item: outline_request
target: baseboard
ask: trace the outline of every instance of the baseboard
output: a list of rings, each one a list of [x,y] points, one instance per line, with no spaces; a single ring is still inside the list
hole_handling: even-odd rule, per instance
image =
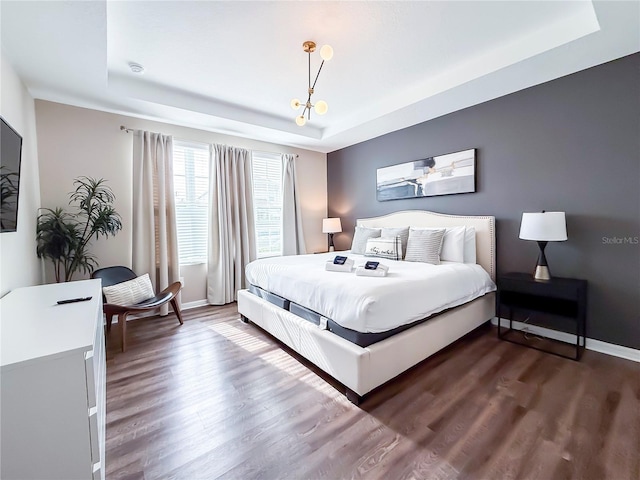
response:
[[[596,339],[586,338],[585,348],[594,351],[640,363],[640,350],[601,341]],[[513,321],[513,329],[518,330],[528,329],[532,333],[556,340],[576,344],[576,335],[557,331],[538,326],[516,321]],[[497,326],[498,322],[496,316],[492,320],[492,324]],[[508,319],[502,319],[502,322],[508,322]]]
[[[203,306],[205,306],[209,305],[208,301],[205,299],[201,299],[203,300],[198,300],[190,302],[182,303],[181,308],[182,310],[186,310]]]

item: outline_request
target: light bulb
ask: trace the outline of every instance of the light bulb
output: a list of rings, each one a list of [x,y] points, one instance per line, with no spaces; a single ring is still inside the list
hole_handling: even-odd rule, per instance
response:
[[[305,119],[304,115],[301,115],[296,117],[295,121],[298,126],[304,126],[306,122],[306,117]]]
[[[297,110],[300,106],[300,100],[295,98],[291,100],[290,104],[292,109]]]
[[[320,50],[320,55],[323,60],[328,61],[332,59],[333,55],[333,48],[329,45],[324,45]]]
[[[324,115],[328,110],[328,105],[325,101],[321,100],[316,103],[314,107],[315,112],[319,115]]]

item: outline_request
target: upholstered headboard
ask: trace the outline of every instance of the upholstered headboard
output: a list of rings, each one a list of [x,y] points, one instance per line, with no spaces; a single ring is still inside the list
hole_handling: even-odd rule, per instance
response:
[[[496,270],[495,257],[495,218],[491,216],[462,216],[443,214],[420,210],[409,210],[392,213],[384,216],[361,219],[356,220],[356,225],[370,228],[385,227],[438,227],[471,226],[475,227],[476,233],[476,252],[477,262],[489,273],[491,278],[495,281]]]

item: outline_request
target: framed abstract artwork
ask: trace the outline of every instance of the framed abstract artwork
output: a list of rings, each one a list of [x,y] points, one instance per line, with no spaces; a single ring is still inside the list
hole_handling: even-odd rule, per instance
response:
[[[377,169],[377,197],[379,201],[433,196],[475,192],[476,148],[468,150],[431,157]]]

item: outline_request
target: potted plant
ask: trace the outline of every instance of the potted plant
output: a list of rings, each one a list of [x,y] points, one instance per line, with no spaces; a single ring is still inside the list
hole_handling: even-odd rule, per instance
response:
[[[53,263],[56,282],[70,281],[78,270],[90,275],[98,264],[93,254],[89,253],[90,241],[94,238],[113,236],[122,229],[121,217],[113,207],[115,197],[111,189],[105,185],[106,181],[83,176],[74,180],[75,191],[70,193],[69,205],[75,205],[77,212],[70,213],[59,207],[54,209],[44,208],[38,218],[36,234],[38,258],[50,259]]]

